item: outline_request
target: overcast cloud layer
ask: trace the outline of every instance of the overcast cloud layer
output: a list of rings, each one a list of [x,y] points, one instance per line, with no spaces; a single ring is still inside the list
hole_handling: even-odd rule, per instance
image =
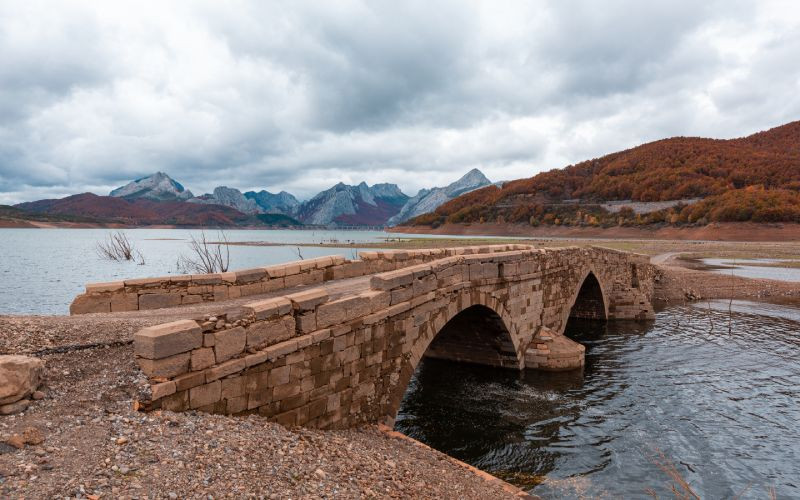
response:
[[[455,1],[385,2],[199,2],[49,2],[30,0],[0,2],[0,204],[92,191],[102,195],[136,177],[163,170],[199,195],[219,185],[248,189],[287,190],[305,199],[337,182],[395,182],[410,196],[420,188],[447,184],[477,166],[492,180],[519,178],[667,136],[694,135],[725,138],[741,136],[800,118],[800,9],[796,2],[684,1],[652,2],[628,1],[478,2]]]

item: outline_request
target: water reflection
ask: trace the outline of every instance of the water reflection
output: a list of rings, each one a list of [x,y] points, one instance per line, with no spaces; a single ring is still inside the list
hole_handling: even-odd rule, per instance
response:
[[[611,322],[607,324],[575,321],[568,326],[568,335],[587,345],[587,363],[583,373],[560,374],[524,373],[435,360],[425,360],[413,378],[397,420],[397,429],[453,456],[546,496],[644,496],[646,486],[663,496],[670,496],[667,476],[652,462],[660,452],[673,461],[698,494],[708,498],[732,497],[751,485],[744,497],[765,498],[767,486],[773,486],[780,496],[800,496],[800,442],[795,434],[800,416],[800,309],[779,308],[780,314],[771,315],[772,306],[735,301],[698,306],[673,307],[658,313],[655,323]]]

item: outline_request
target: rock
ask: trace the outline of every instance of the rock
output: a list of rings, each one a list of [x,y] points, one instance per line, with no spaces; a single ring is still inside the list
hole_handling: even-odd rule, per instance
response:
[[[44,398],[45,397],[45,393],[42,391],[38,391],[38,390],[33,392],[32,397],[35,400],[40,400]]]
[[[9,445],[13,446],[15,448],[20,449],[24,447],[25,443],[23,438],[19,434],[15,434],[4,441]]]
[[[27,409],[30,403],[30,400],[24,399],[19,401],[5,405],[0,406],[0,415],[10,415],[20,413]]]
[[[2,355],[0,358],[0,405],[7,405],[20,400],[28,396],[37,389],[41,382],[44,374],[44,362],[37,358],[18,355]]]
[[[35,427],[27,427],[23,432],[22,437],[25,443],[31,445],[38,445],[44,442],[44,438],[41,432]]]

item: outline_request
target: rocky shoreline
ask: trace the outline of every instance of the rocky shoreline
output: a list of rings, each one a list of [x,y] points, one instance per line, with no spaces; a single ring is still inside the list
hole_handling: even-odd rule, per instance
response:
[[[195,413],[139,412],[135,406],[148,382],[136,366],[130,340],[141,327],[200,312],[214,304],[170,309],[76,316],[0,316],[0,354],[30,354],[46,362],[44,398],[34,402],[22,413],[0,418],[0,497],[153,498],[238,498],[250,496],[272,498],[314,497],[447,498],[504,498],[524,496],[523,492],[489,475],[478,473],[439,452],[371,426],[339,431],[322,431],[299,428],[288,429],[258,416],[232,417]],[[731,277],[683,267],[672,255],[660,259],[663,275],[655,296],[666,303],[734,295],[738,298],[792,298],[797,287],[787,283],[739,278],[731,287]]]

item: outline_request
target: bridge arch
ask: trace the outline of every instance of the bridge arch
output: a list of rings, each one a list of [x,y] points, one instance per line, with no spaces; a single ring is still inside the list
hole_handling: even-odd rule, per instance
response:
[[[388,404],[384,411],[384,422],[392,426],[403,398],[413,375],[417,369],[422,358],[426,356],[498,366],[506,368],[520,369],[524,368],[524,341],[519,334],[520,328],[500,301],[486,293],[475,292],[462,294],[446,308],[430,324],[435,326],[420,336],[409,357],[401,367],[398,379],[388,400]],[[462,340],[469,340],[469,349],[454,351]]]
[[[567,302],[568,307],[564,308],[558,327],[558,332],[563,335],[569,318],[575,318],[599,320],[607,320],[609,316],[609,287],[605,285],[600,274],[590,267],[584,270],[574,289],[570,298]]]

